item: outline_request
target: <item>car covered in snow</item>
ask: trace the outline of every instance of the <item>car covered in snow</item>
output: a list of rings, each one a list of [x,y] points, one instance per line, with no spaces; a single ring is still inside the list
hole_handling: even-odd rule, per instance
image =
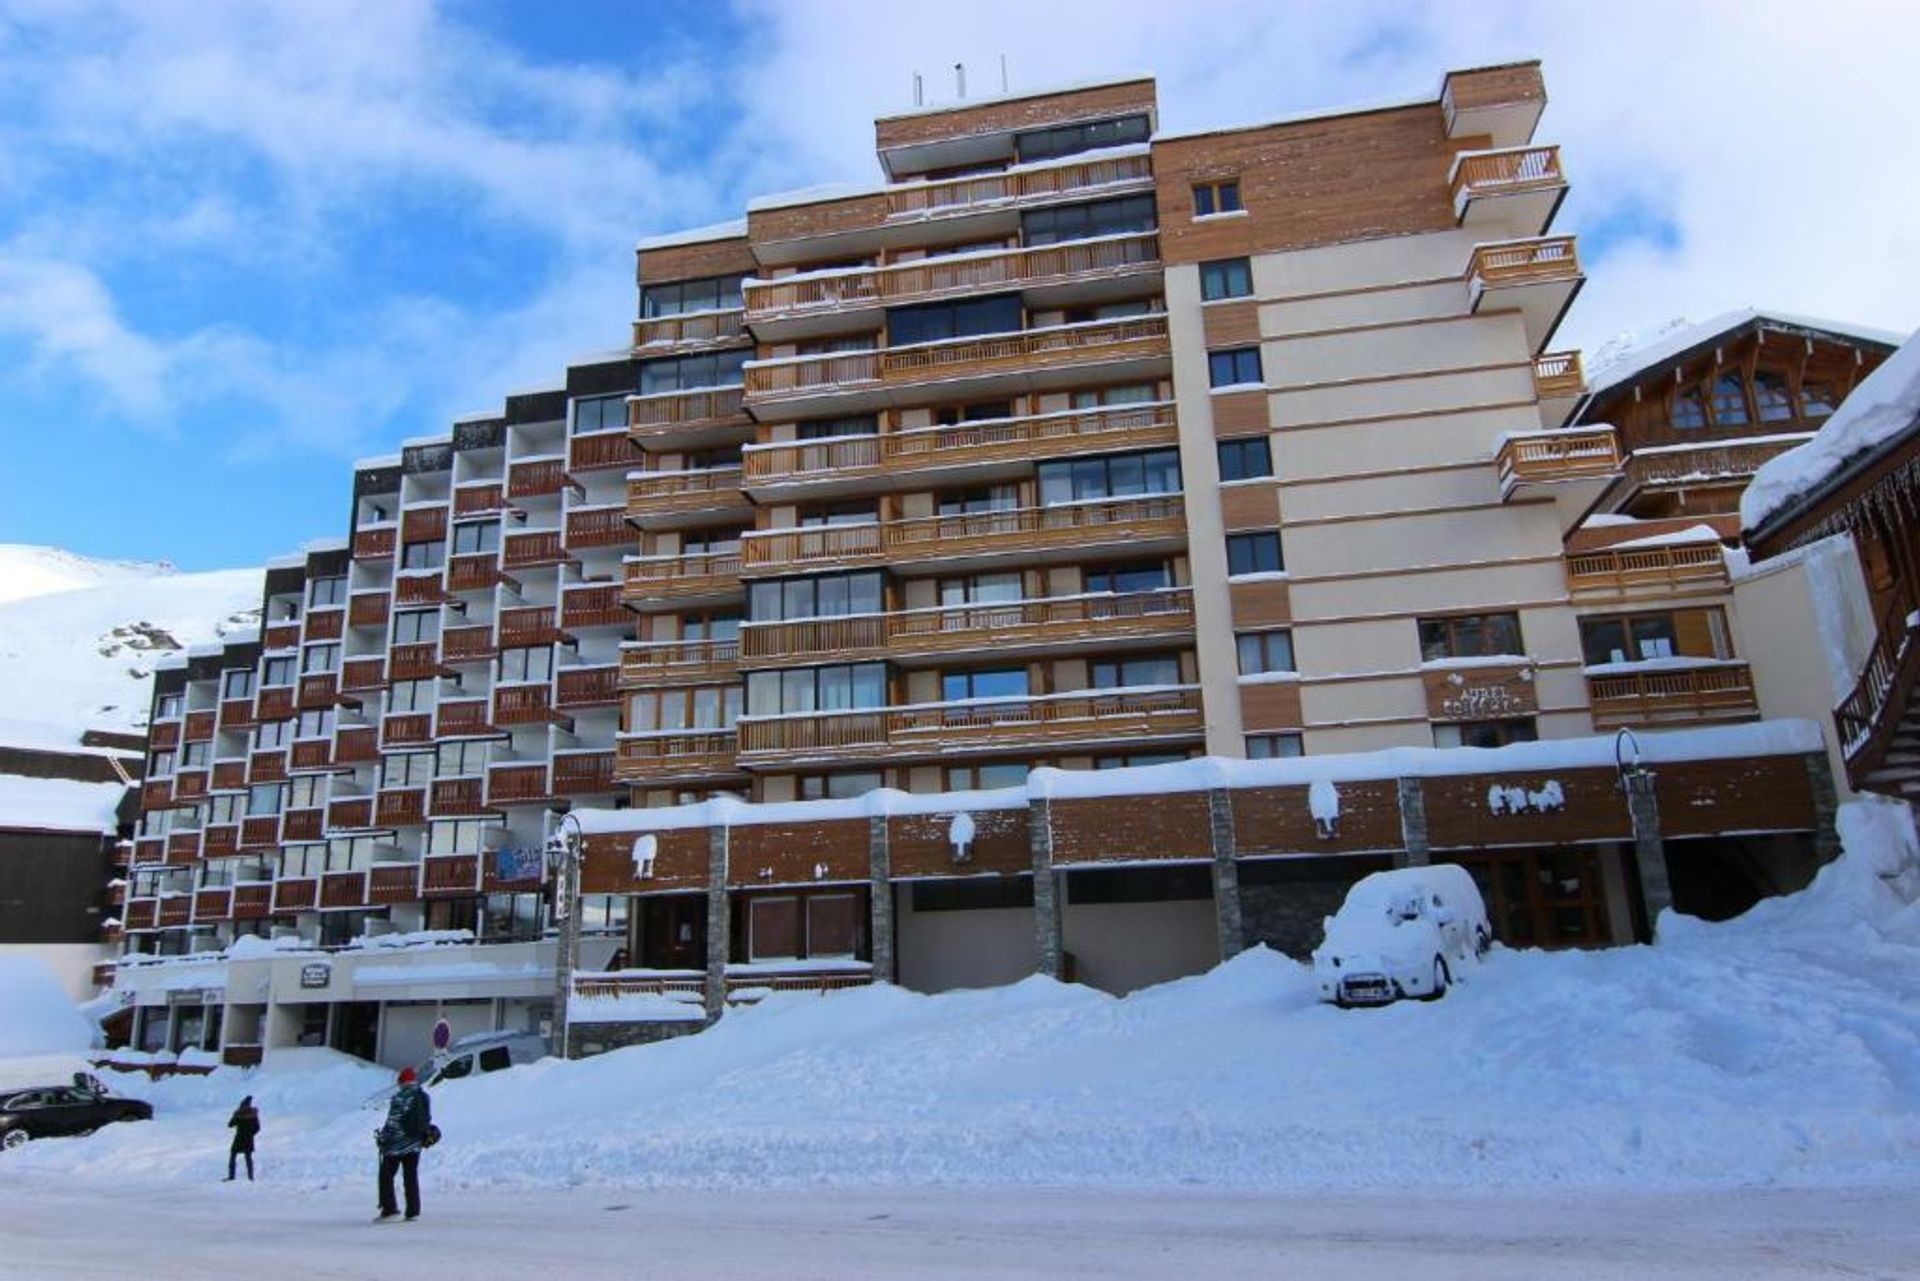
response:
[[[1490,946],[1492,937],[1483,900],[1470,874],[1459,866],[1442,864],[1389,870],[1365,876],[1350,889],[1338,913],[1325,919],[1325,939],[1311,955],[1320,998],[1341,1006],[1382,1005],[1406,997],[1438,1000]]]
[[[113,1097],[103,1083],[89,1074],[76,1073],[70,1084],[37,1086],[0,1091],[0,1149],[13,1150],[34,1139],[87,1135],[109,1123],[152,1119],[153,1107],[146,1101]]]

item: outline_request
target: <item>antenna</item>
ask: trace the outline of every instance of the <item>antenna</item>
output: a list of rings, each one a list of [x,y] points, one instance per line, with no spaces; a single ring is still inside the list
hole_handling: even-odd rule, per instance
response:
[[[958,62],[953,66],[956,73],[957,94],[959,98],[964,99],[966,95],[966,74],[963,62]]]
[[[1010,92],[1007,57],[1003,51],[999,56],[1000,69],[1003,95]]]
[[[913,101],[916,108],[924,105],[924,88],[921,74],[917,70],[912,73],[913,95]]]

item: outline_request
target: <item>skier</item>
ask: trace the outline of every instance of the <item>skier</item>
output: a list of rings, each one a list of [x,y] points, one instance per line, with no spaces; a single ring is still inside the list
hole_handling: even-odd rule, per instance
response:
[[[376,1221],[385,1221],[400,1213],[395,1205],[394,1180],[396,1170],[402,1174],[405,1194],[405,1220],[412,1221],[420,1214],[418,1167],[421,1150],[430,1143],[431,1109],[427,1092],[417,1084],[415,1070],[408,1066],[399,1073],[399,1089],[391,1100],[386,1120],[375,1136],[379,1154],[379,1213]]]
[[[230,1147],[228,1172],[225,1181],[234,1181],[236,1176],[236,1159],[241,1156],[245,1157],[248,1181],[254,1181],[254,1140],[260,1129],[260,1117],[250,1095],[244,1097],[230,1118],[229,1126],[234,1132]]]

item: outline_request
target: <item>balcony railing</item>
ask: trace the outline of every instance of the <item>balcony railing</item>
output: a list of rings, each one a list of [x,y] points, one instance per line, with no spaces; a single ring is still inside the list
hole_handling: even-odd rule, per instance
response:
[[[701,639],[652,642],[627,642],[622,645],[619,673],[620,684],[633,689],[667,684],[707,683],[718,680],[731,680],[737,675],[740,641]]]
[[[617,584],[595,584],[563,588],[560,608],[561,625],[564,631],[593,626],[624,626],[632,621],[633,615],[620,604],[621,587]]]
[[[230,698],[222,701],[218,710],[219,729],[231,731],[252,729],[255,725],[253,700],[249,698]]]
[[[1570,587],[1576,592],[1608,592],[1625,593],[1643,589],[1667,591],[1729,582],[1725,556],[1719,543],[1707,542],[1624,549],[1607,549],[1567,555],[1566,564]]]
[[[627,557],[624,562],[624,582],[621,598],[629,603],[737,593],[740,589],[741,553],[735,550]]]
[[[460,894],[470,895],[478,891],[480,882],[480,857],[476,854],[456,854],[452,855],[431,855],[422,860],[421,891],[427,895]]]
[[[883,551],[880,523],[876,521],[859,524],[842,524],[762,531],[746,531],[741,540],[743,568],[785,567],[818,563],[851,564],[868,562],[879,558]]]
[[[486,807],[486,780],[481,777],[437,779],[431,786],[429,813],[435,818],[471,816],[483,813]]]
[[[490,659],[495,651],[493,628],[486,624],[448,628],[442,633],[441,646],[445,660],[449,662],[469,662]]]
[[[334,758],[336,764],[342,765],[371,762],[379,758],[378,728],[371,725],[357,726],[342,726],[338,728]]]
[[[1582,276],[1573,236],[1535,238],[1475,246],[1465,275],[1475,291],[1499,287],[1575,281]]]
[[[1147,184],[1153,179],[1150,157],[1142,153],[1052,166],[929,182],[897,185],[888,189],[889,218],[933,217],[968,213],[1021,201],[1062,195],[1093,189]]]
[[[949,557],[971,553],[1035,550],[1058,545],[1080,546],[1091,542],[1140,541],[1185,536],[1184,508],[1180,496],[1166,495],[1095,500],[1050,506],[888,521],[883,525],[885,546],[890,558]]]
[[[395,681],[424,679],[439,674],[442,670],[437,641],[397,644],[392,647],[389,658],[390,678]]]
[[[1920,678],[1920,645],[1915,644],[1916,618],[1904,594],[1897,594],[1885,610],[1860,675],[1833,713],[1850,782],[1857,789],[1867,786],[1876,767],[1881,766],[1907,710],[1911,692]]]
[[[1558,146],[1547,145],[1488,151],[1462,153],[1456,157],[1451,182],[1452,197],[1457,216],[1473,199],[1566,186],[1566,179],[1561,167]]]
[[[251,785],[285,780],[287,774],[288,754],[284,749],[269,749],[252,753],[249,759],[248,779]]]
[[[744,292],[749,323],[781,316],[842,309],[856,305],[889,305],[987,289],[1013,289],[1101,278],[1158,268],[1159,260],[1158,236],[1150,232],[1033,247],[937,256],[880,268],[812,273],[747,283]]]
[[[377,560],[390,558],[394,554],[397,544],[397,527],[392,521],[381,524],[362,525],[354,531],[351,546],[351,554],[354,560]]]
[[[312,878],[278,879],[273,886],[273,904],[275,912],[282,914],[302,910],[312,910],[316,903],[318,888],[317,882]]]
[[[1000,603],[949,606],[845,617],[748,624],[741,629],[741,649],[749,659],[776,660],[867,652],[925,655],[977,649],[1056,645],[1187,633],[1194,627],[1191,589],[1171,589],[1117,594],[1093,594]]]
[[[380,791],[376,797],[374,809],[374,824],[383,827],[421,824],[425,822],[427,793],[425,787]]]
[[[324,769],[332,765],[332,742],[326,739],[312,739],[293,743],[290,753],[290,768],[303,770]]]
[[[317,841],[323,837],[325,810],[310,808],[288,811],[283,817],[281,840],[288,842]]]
[[[445,540],[449,519],[449,505],[443,501],[412,503],[403,509],[400,524],[402,544]]]
[[[508,506],[504,486],[497,481],[460,486],[454,491],[453,512],[455,518],[484,515],[503,510]]]
[[[216,760],[212,766],[212,790],[217,791],[235,791],[244,790],[247,785],[247,762],[243,759],[232,759],[228,760]]]
[[[504,685],[494,691],[494,723],[501,726],[545,722],[554,718],[551,700],[552,690],[547,684]]]
[[[341,688],[343,692],[367,691],[379,688],[385,684],[385,659],[378,657],[352,658],[342,661]]]
[[[1713,482],[1737,481],[1749,478],[1767,461],[1804,443],[1810,436],[1805,433],[1792,433],[1777,439],[1761,441],[1733,441],[1681,446],[1659,446],[1632,451],[1625,464],[1627,479],[1638,487],[1687,487]]]
[[[743,388],[734,386],[635,396],[629,399],[629,428],[635,435],[644,436],[652,432],[684,425],[708,424],[741,419],[743,415]]]
[[[744,312],[736,308],[728,310],[704,311],[636,320],[633,324],[633,347],[693,344],[731,344],[745,338]]]
[[[301,625],[296,621],[269,624],[263,629],[262,642],[263,648],[268,651],[292,650],[299,645],[301,637]]]
[[[628,497],[624,515],[628,520],[639,521],[649,518],[746,506],[746,500],[740,492],[743,472],[740,466],[629,474]]]
[[[1495,459],[1504,493],[1509,493],[1522,483],[1549,483],[1611,476],[1620,470],[1621,456],[1612,426],[1603,425],[1511,434],[1503,439]]]
[[[1582,356],[1578,350],[1543,354],[1534,361],[1534,379],[1537,398],[1543,401],[1574,398],[1583,394],[1586,386]]]
[[[552,785],[554,794],[560,796],[604,794],[615,790],[615,757],[613,751],[560,751],[553,754]]]
[[[432,737],[432,715],[425,713],[388,714],[382,722],[381,735],[383,746],[391,747],[431,742]]]
[[[612,469],[630,469],[641,465],[644,456],[628,435],[626,429],[587,433],[571,436],[569,444],[569,470],[579,472]]]
[[[304,674],[300,678],[298,689],[298,704],[303,709],[325,708],[336,701],[339,688],[339,673],[333,672]]]
[[[548,784],[548,769],[544,762],[496,764],[489,771],[486,791],[488,804],[528,803],[544,800],[552,794]]]
[[[1739,661],[1692,667],[1666,668],[1630,673],[1588,674],[1587,683],[1595,727],[1610,728],[1625,724],[1646,724],[1675,721],[1738,719],[1757,715],[1757,701],[1748,665]]]
[[[499,618],[499,643],[502,648],[522,648],[550,645],[567,638],[556,625],[556,610],[552,607],[524,607],[501,611]]]
[[[615,777],[618,781],[646,784],[660,784],[728,776],[738,773],[736,761],[737,736],[733,730],[696,730],[620,737],[616,749]]]
[[[390,594],[384,590],[357,592],[350,597],[348,620],[350,627],[385,627],[389,616]]]
[[[509,467],[507,494],[510,499],[521,499],[556,494],[570,482],[566,472],[566,460],[560,457],[518,460]]]
[[[394,599],[398,605],[428,605],[441,603],[448,598],[444,582],[444,569],[435,569],[423,571],[403,571],[395,580]]]
[[[445,585],[448,592],[463,593],[489,590],[501,580],[497,555],[491,551],[451,556],[446,564]]]
[[[339,831],[351,831],[373,827],[374,802],[372,797],[337,797],[328,803],[326,824],[329,829]]]
[[[554,705],[563,710],[615,705],[620,701],[620,667],[617,663],[561,669],[557,672]]]
[[[421,865],[411,862],[375,864],[369,871],[366,889],[368,901],[375,904],[410,902],[420,897]]]
[[[563,546],[560,530],[547,530],[512,534],[505,537],[503,549],[503,563],[507,569],[529,568],[560,564],[570,559]]]
[[[490,701],[484,698],[441,702],[436,709],[438,737],[451,737],[492,734],[494,728],[489,721]]]
[[[635,532],[626,522],[626,507],[617,503],[602,506],[578,507],[569,510],[566,515],[566,543],[569,548],[595,548],[627,544],[635,541]]]
[[[817,755],[862,755],[877,749],[939,751],[979,746],[1030,746],[1190,737],[1202,732],[1200,692],[1195,686],[1124,689],[761,718],[743,718],[739,723],[742,759],[778,752]]]
[[[344,631],[344,610],[338,607],[317,607],[309,610],[304,621],[304,639],[308,642],[338,640]]]

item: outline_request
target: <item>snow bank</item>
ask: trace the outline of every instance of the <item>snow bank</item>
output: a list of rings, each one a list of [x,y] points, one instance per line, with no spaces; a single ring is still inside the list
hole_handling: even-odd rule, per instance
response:
[[[51,969],[38,958],[22,955],[0,956],[0,1059],[85,1051],[92,1044],[94,1029],[67,995]]]
[[[0,828],[30,831],[112,833],[117,829],[117,810],[129,791],[127,785],[116,782],[91,782],[0,774]]]

